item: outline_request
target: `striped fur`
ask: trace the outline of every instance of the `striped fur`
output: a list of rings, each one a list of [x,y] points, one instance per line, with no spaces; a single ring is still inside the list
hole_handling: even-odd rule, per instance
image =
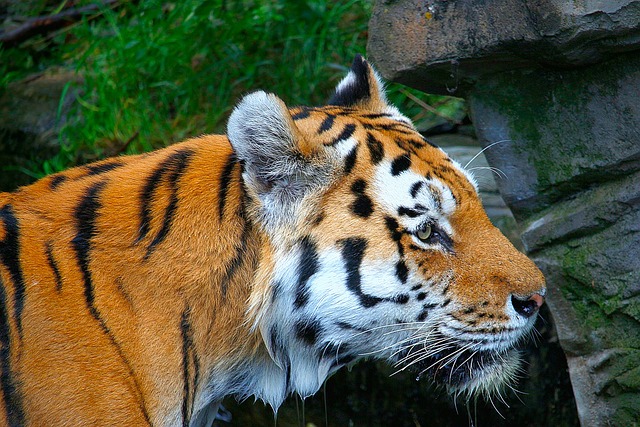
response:
[[[417,133],[410,122],[386,101],[375,71],[358,56],[348,76],[341,82],[328,106],[287,108],[277,96],[258,91],[243,98],[230,117],[228,137],[208,134],[148,154],[115,158],[58,173],[0,198],[0,425],[97,425],[210,426],[218,404],[226,395],[255,396],[277,408],[290,392],[306,396],[316,392],[330,373],[365,355],[388,359],[402,369],[412,366],[456,393],[490,393],[505,384],[519,367],[515,346],[530,330],[544,292],[544,278],[530,261],[516,251],[490,223],[482,209],[471,176]]]

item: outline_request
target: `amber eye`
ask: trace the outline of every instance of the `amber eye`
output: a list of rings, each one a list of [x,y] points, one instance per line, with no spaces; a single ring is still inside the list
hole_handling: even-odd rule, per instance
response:
[[[424,242],[428,241],[432,234],[432,228],[431,224],[425,223],[427,224],[422,225],[420,229],[417,230],[416,235],[420,240]]]

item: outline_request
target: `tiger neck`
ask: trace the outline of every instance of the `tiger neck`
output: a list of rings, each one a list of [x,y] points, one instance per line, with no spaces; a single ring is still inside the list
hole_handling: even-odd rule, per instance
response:
[[[297,393],[305,397],[317,392],[325,378],[337,367],[327,360],[321,360],[317,351],[300,343],[291,324],[293,305],[288,303],[291,296],[277,295],[276,288],[293,290],[297,274],[278,272],[278,281],[292,282],[275,285],[276,269],[292,272],[296,272],[300,254],[293,249],[294,245],[276,241],[250,219],[257,208],[243,192],[241,178],[229,183],[228,192],[237,196],[234,210],[227,209],[225,218],[220,223],[221,228],[227,227],[226,239],[220,242],[217,254],[223,267],[218,270],[217,287],[219,294],[213,309],[214,317],[210,322],[206,335],[207,347],[212,352],[208,380],[201,393],[200,406],[212,401],[220,401],[224,396],[233,395],[241,399],[253,396],[262,400],[276,410],[290,393]]]
[[[212,240],[207,247],[208,254],[203,259],[204,248],[197,256],[209,269],[211,276],[205,289],[200,286],[185,288],[188,293],[190,321],[193,325],[193,335],[202,337],[201,352],[198,356],[200,375],[203,381],[198,388],[193,410],[194,415],[203,414],[226,396],[233,395],[242,398],[254,395],[277,408],[289,392],[285,373],[271,358],[265,344],[261,330],[255,326],[255,314],[246,302],[257,299],[259,304],[270,299],[271,291],[270,277],[273,266],[272,248],[267,236],[251,219],[248,211],[251,207],[242,187],[240,166],[228,166],[229,179],[226,188],[226,200],[221,206],[218,224],[207,223],[208,230],[202,230],[202,235],[209,235]],[[203,220],[198,226],[202,229],[205,224]]]
[[[252,286],[252,290],[247,309],[246,321],[253,340],[244,358],[231,368],[233,379],[227,391],[241,399],[252,396],[262,400],[276,410],[289,394],[296,393],[304,398],[316,393],[329,375],[343,365],[341,360],[339,364],[337,358],[308,344],[307,340],[300,339],[300,321],[292,303],[297,275],[291,272],[296,271],[302,254],[293,248],[286,249],[279,245],[271,245],[267,239],[264,244]]]

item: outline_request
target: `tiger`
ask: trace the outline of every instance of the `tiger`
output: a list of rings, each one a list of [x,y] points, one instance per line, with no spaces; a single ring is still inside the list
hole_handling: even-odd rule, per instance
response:
[[[365,357],[387,361],[402,370],[411,369],[457,396],[492,395],[511,383],[522,368],[519,344],[529,336],[546,294],[543,273],[492,225],[482,206],[472,174],[421,135],[409,119],[388,101],[382,78],[359,54],[325,107],[289,107],[275,94],[259,91],[243,96],[229,115],[226,135],[200,136],[144,154],[115,157],[53,174],[11,193],[0,193],[0,425],[7,426],[125,425],[130,426],[210,426],[225,395],[261,400],[276,410],[291,393],[306,398],[315,393],[332,373]]]

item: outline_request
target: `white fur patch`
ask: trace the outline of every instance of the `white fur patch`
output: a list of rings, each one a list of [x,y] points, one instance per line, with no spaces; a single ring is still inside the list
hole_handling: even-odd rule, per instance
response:
[[[399,208],[413,208],[419,205],[426,208],[424,213],[416,217],[400,216],[400,223],[409,230],[416,230],[427,221],[433,221],[450,236],[454,236],[454,231],[447,218],[454,212],[456,205],[453,195],[448,187],[437,179],[427,179],[413,172],[409,169],[395,176],[391,174],[391,164],[388,160],[384,160],[378,165],[373,183],[376,199],[391,215],[398,216]],[[413,185],[419,181],[424,184],[414,198],[410,192]],[[434,194],[433,188],[437,191],[438,195]]]
[[[349,86],[357,85],[357,81],[355,73],[351,71],[349,71],[347,75],[340,81],[335,90],[336,93],[338,93],[346,91]]]

